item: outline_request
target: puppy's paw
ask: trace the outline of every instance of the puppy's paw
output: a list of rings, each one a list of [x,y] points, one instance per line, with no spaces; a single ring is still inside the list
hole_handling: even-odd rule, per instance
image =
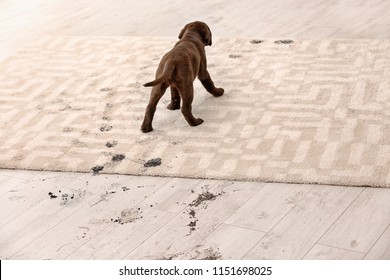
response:
[[[222,88],[215,88],[215,89],[212,93],[213,96],[218,97],[223,95],[224,93],[224,89]]]
[[[199,118],[195,119],[195,121],[191,124],[189,125],[193,126],[197,126],[203,123],[205,121],[203,119]]]
[[[141,127],[141,131],[144,133],[149,133],[147,132],[153,131],[153,127],[150,125],[142,125]]]
[[[170,103],[167,107],[167,109],[171,110],[175,110],[180,109],[180,104]]]

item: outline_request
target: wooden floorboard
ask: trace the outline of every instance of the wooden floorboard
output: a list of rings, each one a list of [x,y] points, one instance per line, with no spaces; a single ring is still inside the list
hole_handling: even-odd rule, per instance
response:
[[[56,198],[58,199],[51,199],[46,193],[46,198],[16,218],[1,227],[0,236],[0,257],[3,259],[9,258],[23,248],[53,228],[64,219],[80,210],[83,206],[96,197],[96,195],[82,192],[78,193],[74,193],[64,188],[63,189],[64,194],[68,194],[69,200],[65,205],[61,195]],[[72,199],[69,197],[74,194],[76,196]],[[39,248],[34,249],[39,250]]]
[[[362,190],[358,188],[325,186],[316,186],[273,228],[267,234],[245,257],[245,259],[302,259],[307,253],[318,241],[321,237],[341,214],[345,211]]]
[[[11,187],[10,191],[1,196],[0,197],[0,226],[3,226],[25,213],[41,202],[48,199],[50,191],[60,196],[62,195],[57,191],[59,190],[81,175],[70,173],[52,173],[50,177],[45,176],[43,177],[38,173],[28,181],[22,180],[20,184],[14,184],[15,181],[11,180],[0,184],[6,188]]]
[[[390,226],[388,226],[386,230],[380,237],[367,254],[364,258],[365,259],[377,260],[376,259],[390,260]]]
[[[20,170],[1,170],[0,175],[0,181],[2,184],[0,188],[0,197],[4,195],[6,195],[11,192],[15,192],[20,185],[24,183],[28,183],[30,179],[39,174],[39,172],[35,172]]]
[[[212,259],[235,260],[239,260],[244,257],[249,250],[258,242],[263,238],[266,233],[254,230],[233,226],[225,224],[221,224],[209,235],[192,249],[189,253],[179,256],[179,259],[190,259],[203,260]]]
[[[260,231],[267,232],[271,229],[308,193],[313,187],[312,185],[282,184],[265,184],[253,197],[244,204],[231,216],[224,223]]]
[[[319,242],[320,244],[366,253],[374,244],[390,224],[390,192],[386,189],[366,188],[343,214],[338,219],[335,223],[324,235]]]
[[[359,260],[363,259],[365,254],[364,253],[347,250],[328,246],[317,244],[306,254],[306,256],[302,259],[309,260]]]

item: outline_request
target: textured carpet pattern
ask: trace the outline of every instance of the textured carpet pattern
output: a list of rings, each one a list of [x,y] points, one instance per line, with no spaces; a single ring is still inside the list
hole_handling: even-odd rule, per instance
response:
[[[225,95],[216,99],[208,94],[196,80],[195,87],[194,115],[206,121],[199,127],[189,127],[180,112],[165,110],[170,98],[168,91],[160,102],[155,117],[153,133],[144,134],[139,130],[151,89],[141,87],[143,83],[153,80],[159,58],[175,44],[175,38],[82,37],[42,38],[0,64],[0,168],[11,168],[92,172],[92,168],[100,164],[100,172],[188,177],[350,185],[390,186],[390,41],[364,40],[286,41],[238,39],[216,39],[213,46],[206,49],[210,73],[217,86],[224,87]]]

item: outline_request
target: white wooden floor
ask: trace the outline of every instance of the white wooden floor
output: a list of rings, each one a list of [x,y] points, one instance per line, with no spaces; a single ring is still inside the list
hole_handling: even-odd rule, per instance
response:
[[[15,170],[0,170],[0,259],[274,259],[390,259],[390,189],[382,189],[312,185],[296,185],[129,176],[80,174]],[[207,21],[216,37],[291,38],[390,38],[390,0],[338,0],[212,1],[200,0],[195,2],[171,1],[146,0],[142,1],[76,0],[72,1],[15,0],[0,2],[0,60],[16,51],[24,43],[46,35],[176,36],[184,23],[197,19]]]
[[[111,175],[94,176],[90,174],[0,170],[0,258],[5,259],[221,259],[390,259],[390,189],[383,189],[329,186],[261,183]]]

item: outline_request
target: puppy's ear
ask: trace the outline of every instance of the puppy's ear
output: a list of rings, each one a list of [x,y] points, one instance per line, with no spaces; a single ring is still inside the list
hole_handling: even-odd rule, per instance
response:
[[[178,38],[181,39],[183,36],[188,27],[189,24],[186,24],[179,34]]]
[[[203,35],[203,38],[206,46],[211,46],[212,44],[212,35],[210,30],[208,26],[206,25],[205,24],[205,28],[202,35]]]

